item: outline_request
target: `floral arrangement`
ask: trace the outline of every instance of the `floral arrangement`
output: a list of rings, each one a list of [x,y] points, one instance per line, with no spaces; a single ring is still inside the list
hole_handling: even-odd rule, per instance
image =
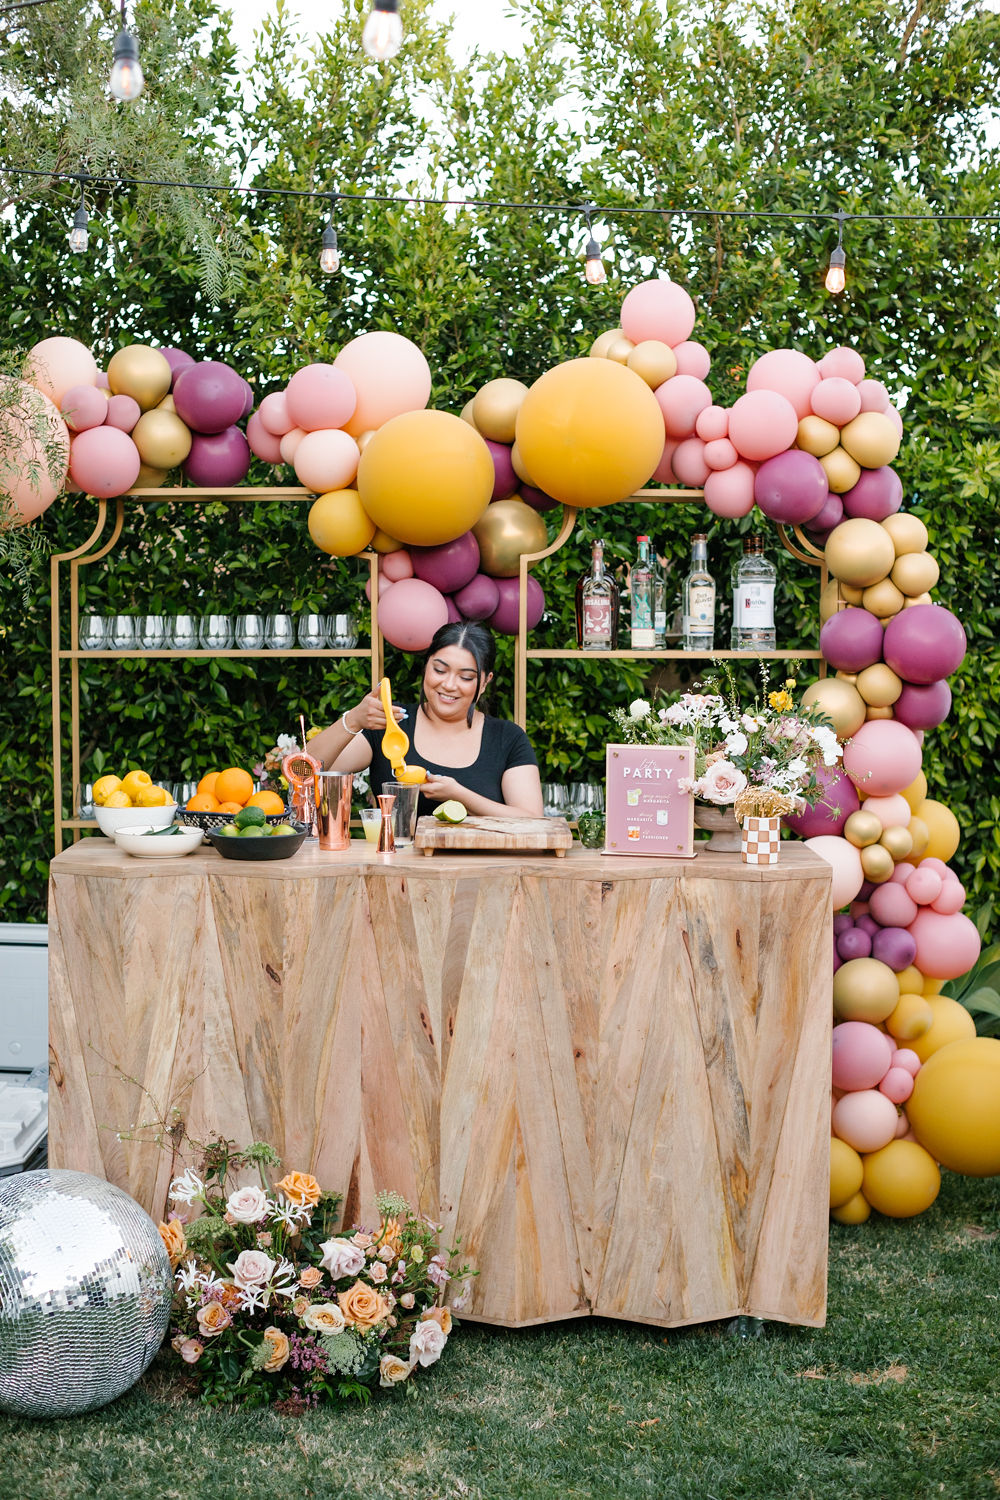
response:
[[[284,796],[288,789],[288,782],[282,771],[283,762],[290,753],[300,748],[300,741],[293,736],[282,734],[277,736],[276,743],[266,754],[263,760],[253,767],[253,774],[262,788],[269,788]],[[375,805],[370,790],[370,772],[367,768],[354,774],[353,806],[356,813],[362,807]],[[311,726],[306,731],[306,744],[321,732],[319,726]]]
[[[735,806],[738,817],[783,815],[804,804],[811,805],[822,799],[827,787],[816,772],[835,765],[842,754],[833,725],[819,709],[794,703],[795,678],[788,678],[779,689],[771,691],[766,666],[761,665],[762,691],[749,703],[741,701],[728,663],[704,681],[705,692],[682,694],[676,701],[655,711],[647,700],[637,698],[627,710],[615,709],[611,713],[624,744],[692,744],[695,752],[694,777],[679,786],[694,793],[695,799],[717,806]]]
[[[171,1346],[191,1375],[204,1402],[270,1406],[294,1415],[329,1401],[370,1400],[372,1387],[407,1389],[411,1376],[438,1361],[454,1328],[453,1315],[468,1301],[470,1267],[455,1265],[457,1251],[437,1248],[439,1226],[415,1214],[405,1199],[389,1191],[378,1195],[379,1223],[336,1233],[340,1195],[323,1190],[312,1175],[292,1170],[269,1186],[265,1173],[281,1165],[276,1153],[264,1142],[238,1152],[230,1142],[216,1141],[205,1148],[200,1174],[189,1168],[170,1184],[169,1198],[176,1208],[159,1227],[175,1276]],[[249,1168],[257,1172],[259,1183],[232,1185]],[[448,1308],[443,1301],[465,1282]]]

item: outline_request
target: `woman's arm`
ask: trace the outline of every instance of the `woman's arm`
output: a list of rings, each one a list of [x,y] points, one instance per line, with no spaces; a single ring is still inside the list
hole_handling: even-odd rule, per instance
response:
[[[367,729],[384,730],[386,721],[379,694],[373,692],[366,695],[355,707],[348,709],[342,717],[308,742],[309,753],[315,756],[324,768],[339,771],[359,771],[371,764],[371,747],[360,731]],[[397,722],[403,715],[403,709],[393,706]]]
[[[434,801],[455,800],[461,802],[473,815],[516,818],[541,818],[544,814],[539,770],[535,765],[518,765],[507,769],[500,780],[504,801],[499,803],[470,790],[452,777],[429,778],[421,787],[421,792]]]

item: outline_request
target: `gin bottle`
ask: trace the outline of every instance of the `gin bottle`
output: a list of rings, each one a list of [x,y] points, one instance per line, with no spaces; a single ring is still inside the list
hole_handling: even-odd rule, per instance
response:
[[[776,568],[763,554],[763,538],[757,534],[745,538],[743,554],[732,570],[733,604],[733,620],[731,636],[731,650],[765,652],[775,650],[774,601]]]
[[[619,594],[615,580],[605,572],[603,540],[594,540],[592,548],[591,570],[580,579],[576,592],[576,617],[578,646],[584,650],[607,651],[616,649],[618,640]]]
[[[666,568],[657,557],[654,549],[652,554],[653,580],[654,625],[655,645],[657,649],[664,649],[667,644],[666,574]]]
[[[684,581],[684,625],[683,650],[710,655],[714,649],[716,589],[714,580],[707,568],[707,537],[703,534],[696,534],[692,541],[691,567]]]
[[[656,643],[654,613],[654,571],[648,535],[638,537],[638,557],[631,570],[630,581],[631,625],[631,647],[636,650],[649,650],[654,648]]]

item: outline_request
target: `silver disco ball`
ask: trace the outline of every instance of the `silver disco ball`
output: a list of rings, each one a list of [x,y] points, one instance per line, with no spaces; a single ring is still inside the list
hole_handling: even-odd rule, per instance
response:
[[[127,1193],[94,1176],[70,1170],[36,1170],[0,1180],[0,1410],[35,1417],[63,1417],[97,1409],[129,1389],[147,1368],[166,1334],[173,1283],[167,1255],[155,1223]]]

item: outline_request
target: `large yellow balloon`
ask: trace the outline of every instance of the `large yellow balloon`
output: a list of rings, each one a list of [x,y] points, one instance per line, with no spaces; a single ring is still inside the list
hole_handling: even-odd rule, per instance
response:
[[[839,1208],[855,1195],[861,1188],[863,1177],[863,1164],[859,1152],[837,1137],[831,1137],[830,1208]]]
[[[484,438],[503,444],[513,444],[517,414],[529,388],[521,381],[510,378],[496,378],[486,383],[477,393],[472,402],[472,419],[476,428]]]
[[[958,848],[960,840],[960,827],[957,819],[948,807],[935,799],[926,799],[915,809],[915,817],[919,818],[927,827],[930,839],[924,852],[925,857],[934,857],[946,862],[952,858]]]
[[[358,492],[352,488],[329,492],[317,498],[309,509],[308,528],[313,542],[322,551],[334,556],[351,556],[365,549],[370,543],[375,533],[375,526],[363,508]]]
[[[519,452],[536,485],[549,495],[574,507],[600,506],[624,500],[649,479],[662,456],[665,439],[663,414],[652,391],[638,375],[610,359],[583,358],[566,362],[546,372],[533,384],[518,413],[516,435]]]
[[[979,1177],[1000,1174],[1000,1039],[976,1037],[956,1042],[935,1052],[918,1072],[906,1110],[916,1139],[943,1165],[956,1172]]]
[[[841,430],[841,445],[859,465],[872,470],[892,463],[900,447],[900,435],[890,420],[882,413],[867,411],[859,414]]]
[[[190,452],[192,444],[192,434],[183,421],[176,414],[160,408],[145,412],[140,418],[131,434],[143,464],[152,468],[168,470],[182,464]]]
[[[866,705],[856,687],[849,683],[835,678],[825,678],[812,683],[804,692],[802,698],[803,707],[813,705],[819,707],[831,721],[839,737],[843,739],[853,735],[865,721]]]
[[[495,480],[493,461],[485,442],[476,430],[458,417],[435,410],[419,410],[395,416],[378,429],[361,456],[356,483],[362,504],[376,527],[406,545],[434,546],[453,540],[472,527],[489,505]]]
[[[924,1212],[935,1200],[940,1190],[940,1172],[934,1158],[917,1142],[898,1139],[890,1142],[879,1150],[866,1154],[863,1163],[863,1191],[866,1201],[877,1211],[892,1218],[907,1218]]]
[[[926,994],[922,997],[933,1015],[930,1027],[917,1035],[908,1043],[920,1058],[924,1063],[935,1053],[953,1042],[971,1040],[975,1035],[975,1025],[968,1010],[957,1001],[945,996]]]
[[[472,529],[479,546],[481,571],[493,577],[517,577],[519,570],[519,560],[522,554],[543,551],[548,541],[546,525],[541,515],[521,500],[514,498],[490,504],[480,519]]]
[[[825,549],[826,563],[832,575],[863,590],[877,583],[887,576],[895,561],[895,553],[891,537],[880,523],[864,518],[851,518],[838,525],[828,538]]]
[[[170,390],[172,379],[171,367],[161,351],[136,343],[119,350],[111,357],[107,372],[110,390],[116,394],[126,394],[135,399],[142,411],[148,411],[157,406]]]

